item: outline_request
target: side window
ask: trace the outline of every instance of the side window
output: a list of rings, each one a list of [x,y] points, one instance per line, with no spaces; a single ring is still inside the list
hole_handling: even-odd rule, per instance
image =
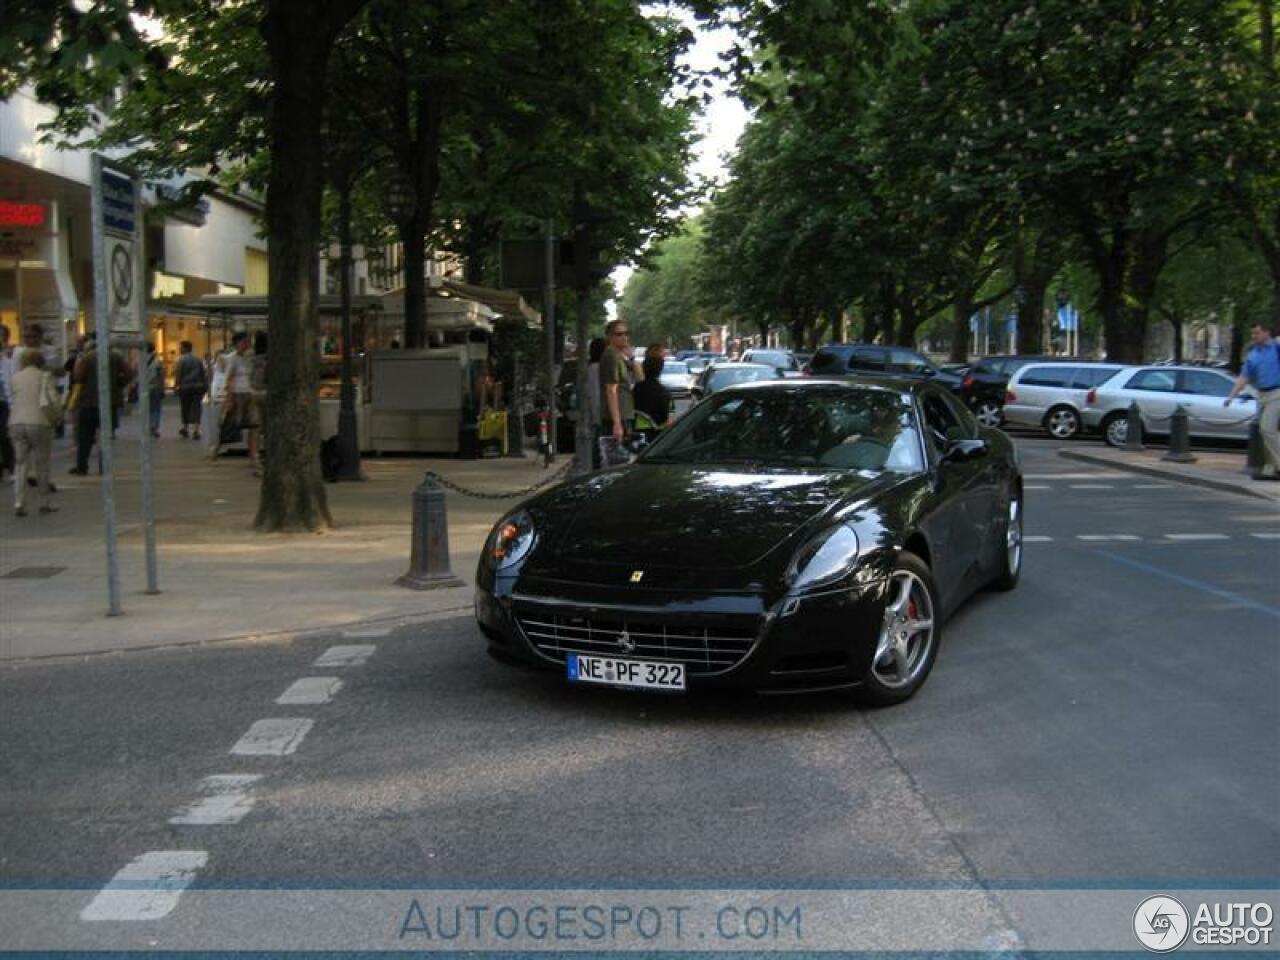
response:
[[[877,348],[856,350],[851,357],[849,366],[851,370],[884,372],[885,366],[884,351]]]
[[[1074,375],[1073,386],[1079,389],[1088,389],[1093,387],[1100,386],[1110,380],[1120,368],[1111,366],[1092,366],[1078,368]]]
[[[948,430],[959,426],[959,421],[942,396],[930,391],[921,398],[925,424],[926,441],[940,457],[944,449]]]
[[[978,422],[969,409],[952,394],[942,394],[942,398],[969,438],[976,438],[979,434]]]
[[[906,350],[894,349],[889,351],[889,369],[895,372],[902,372],[914,374],[920,374],[930,369],[930,365],[916,353]]]
[[[1020,383],[1029,386],[1064,387],[1068,384],[1071,371],[1071,368],[1059,366],[1044,366],[1026,371],[1020,378]]]
[[[1183,371],[1181,375],[1183,379],[1182,391],[1199,396],[1225,398],[1229,393],[1233,382],[1226,377],[1206,371]]]
[[[1176,384],[1176,373],[1165,369],[1148,369],[1139,371],[1131,377],[1125,385],[1126,389],[1156,392],[1174,392]]]

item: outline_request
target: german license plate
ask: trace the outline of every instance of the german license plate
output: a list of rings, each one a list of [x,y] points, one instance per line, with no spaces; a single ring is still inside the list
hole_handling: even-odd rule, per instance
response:
[[[597,684],[628,688],[682,691],[686,690],[685,677],[685,668],[683,664],[632,660],[607,657],[569,654],[567,658],[567,677],[572,682]]]

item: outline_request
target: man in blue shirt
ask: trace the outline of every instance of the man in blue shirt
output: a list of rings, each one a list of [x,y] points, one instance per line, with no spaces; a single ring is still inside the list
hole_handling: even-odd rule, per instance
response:
[[[1243,369],[1224,403],[1224,407],[1248,385],[1252,385],[1258,395],[1259,415],[1259,427],[1264,447],[1265,461],[1256,479],[1280,481],[1280,343],[1261,322],[1252,327],[1252,344],[1246,358]]]

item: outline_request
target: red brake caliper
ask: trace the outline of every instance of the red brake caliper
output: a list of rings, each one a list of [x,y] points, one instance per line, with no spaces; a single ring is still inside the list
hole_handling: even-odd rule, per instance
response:
[[[908,606],[908,617],[912,620],[918,619],[917,614],[917,609],[915,599],[910,599]]]

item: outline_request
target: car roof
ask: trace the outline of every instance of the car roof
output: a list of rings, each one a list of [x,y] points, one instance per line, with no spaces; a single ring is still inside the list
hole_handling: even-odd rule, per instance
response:
[[[774,379],[738,384],[729,389],[779,390],[784,389],[812,390],[835,386],[850,389],[860,389],[899,394],[915,394],[932,390],[941,393],[948,392],[928,381],[907,378],[885,377],[862,377],[855,375]]]
[[[728,361],[715,364],[713,369],[718,370],[741,368],[753,368],[764,369],[772,371],[774,369],[771,365],[751,362],[737,361]]]

